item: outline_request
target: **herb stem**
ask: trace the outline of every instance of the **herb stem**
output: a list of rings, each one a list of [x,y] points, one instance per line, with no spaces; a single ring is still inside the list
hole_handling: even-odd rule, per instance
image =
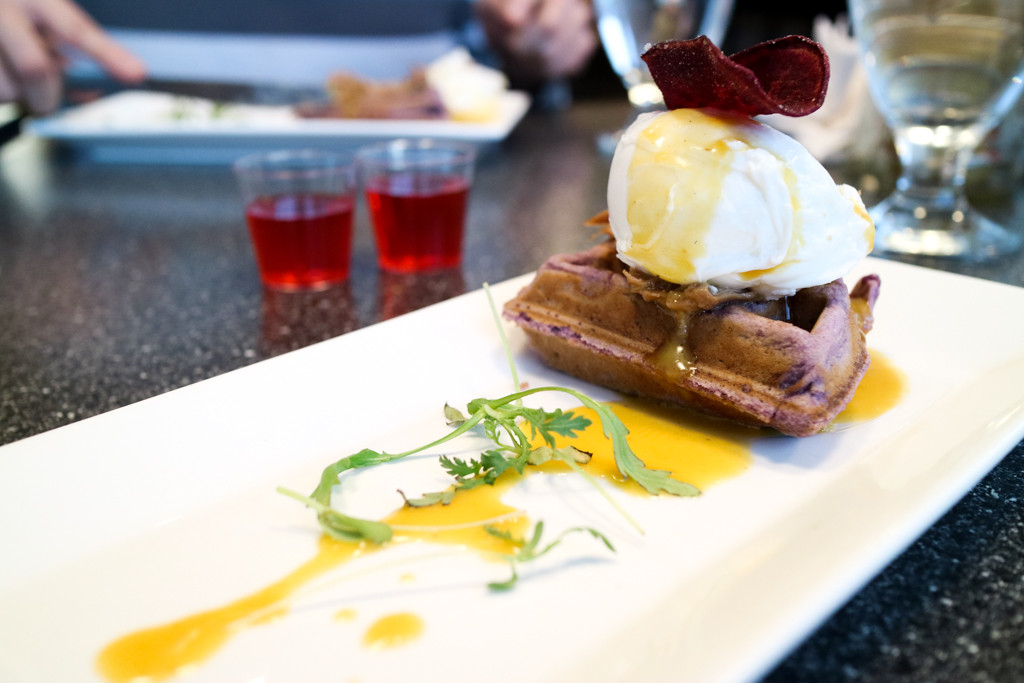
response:
[[[455,429],[427,444],[401,453],[390,455],[391,459],[400,459],[423,451],[445,443],[456,438],[471,429],[484,419],[485,415],[480,411],[475,411],[469,418]]]
[[[279,493],[302,503],[316,512],[321,513],[328,511],[331,508],[308,496],[282,486],[278,486],[275,490]]]
[[[571,460],[564,460],[565,463],[576,473],[586,480],[640,535],[646,535],[643,529],[640,525],[609,493],[596,478],[575,462]]]
[[[518,391],[522,388],[519,379],[516,365],[503,327],[495,303],[491,294],[489,284],[484,282],[483,288],[487,295],[487,298],[494,322],[499,334],[509,367],[513,383],[514,391]]]

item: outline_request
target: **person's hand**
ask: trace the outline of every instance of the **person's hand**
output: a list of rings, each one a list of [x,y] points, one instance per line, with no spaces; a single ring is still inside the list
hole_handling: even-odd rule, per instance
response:
[[[590,0],[479,0],[475,5],[477,13],[491,46],[503,61],[505,69],[511,78],[526,83],[536,83],[574,75],[585,67],[597,44]]]
[[[80,8],[70,0],[0,0],[0,102],[20,102],[30,113],[39,114],[50,112],[58,106],[61,97],[63,59],[58,49],[65,46],[77,48],[94,59],[116,79],[126,82],[136,82],[145,78],[145,67],[138,59],[115,42]]]

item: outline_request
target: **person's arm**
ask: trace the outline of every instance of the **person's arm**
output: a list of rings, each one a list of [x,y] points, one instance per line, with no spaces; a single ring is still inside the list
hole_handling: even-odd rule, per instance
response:
[[[31,113],[38,114],[50,112],[60,104],[63,60],[59,51],[64,46],[77,48],[94,59],[116,79],[126,82],[136,82],[145,78],[145,67],[138,59],[115,42],[79,7],[70,0],[0,0],[0,102],[19,102]]]
[[[575,75],[585,67],[597,45],[590,0],[478,0],[475,4],[477,15],[492,48],[502,61],[503,67],[513,81],[528,85]]]

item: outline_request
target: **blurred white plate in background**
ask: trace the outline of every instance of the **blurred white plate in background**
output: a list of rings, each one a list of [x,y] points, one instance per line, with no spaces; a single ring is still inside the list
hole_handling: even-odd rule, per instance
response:
[[[212,101],[149,91],[123,91],[42,119],[29,120],[26,127],[29,133],[65,144],[92,161],[118,163],[230,163],[250,151],[302,147],[349,149],[373,141],[403,137],[428,137],[484,144],[502,141],[526,113],[530,104],[529,95],[519,91],[506,91],[500,98],[494,120],[476,123],[441,120],[309,119],[296,117],[289,107],[234,104],[217,105]]]

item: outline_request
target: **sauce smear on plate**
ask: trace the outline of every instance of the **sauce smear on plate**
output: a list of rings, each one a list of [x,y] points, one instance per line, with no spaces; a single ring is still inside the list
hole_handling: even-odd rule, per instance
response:
[[[863,422],[876,418],[889,411],[899,403],[906,391],[906,376],[888,357],[878,351],[870,351],[871,363],[853,398],[847,406],[837,417],[834,422],[837,426]]]
[[[228,604],[166,624],[131,633],[110,643],[97,656],[96,667],[112,683],[125,683],[139,679],[161,682],[209,659],[238,630],[270,621],[286,612],[289,598],[318,578],[360,556],[388,547],[364,543],[344,543],[322,536],[315,556],[281,579],[256,592]],[[630,431],[630,445],[649,468],[669,470],[676,477],[704,489],[743,472],[751,464],[751,441],[769,432],[644,403],[630,401],[610,405]],[[521,539],[531,526],[528,516],[502,502],[501,497],[522,478],[510,470],[493,485],[458,491],[450,505],[401,508],[384,520],[396,531],[390,545],[416,541],[464,547],[487,556],[511,556],[519,549],[515,543],[487,532],[483,527],[488,524]],[[859,420],[874,418],[897,403],[903,391],[902,374],[880,354],[873,354],[873,364],[843,420]],[[639,494],[644,490],[637,485],[623,480],[614,463],[610,441],[603,436],[597,416],[583,407],[572,410],[591,419],[592,425],[574,439],[561,439],[560,447],[569,443],[594,455],[585,471]],[[367,630],[363,643],[369,647],[396,647],[418,637],[424,625],[417,615],[403,613],[382,618]],[[566,464],[551,462],[526,472],[568,472]],[[353,611],[343,611],[338,618],[354,617]]]

